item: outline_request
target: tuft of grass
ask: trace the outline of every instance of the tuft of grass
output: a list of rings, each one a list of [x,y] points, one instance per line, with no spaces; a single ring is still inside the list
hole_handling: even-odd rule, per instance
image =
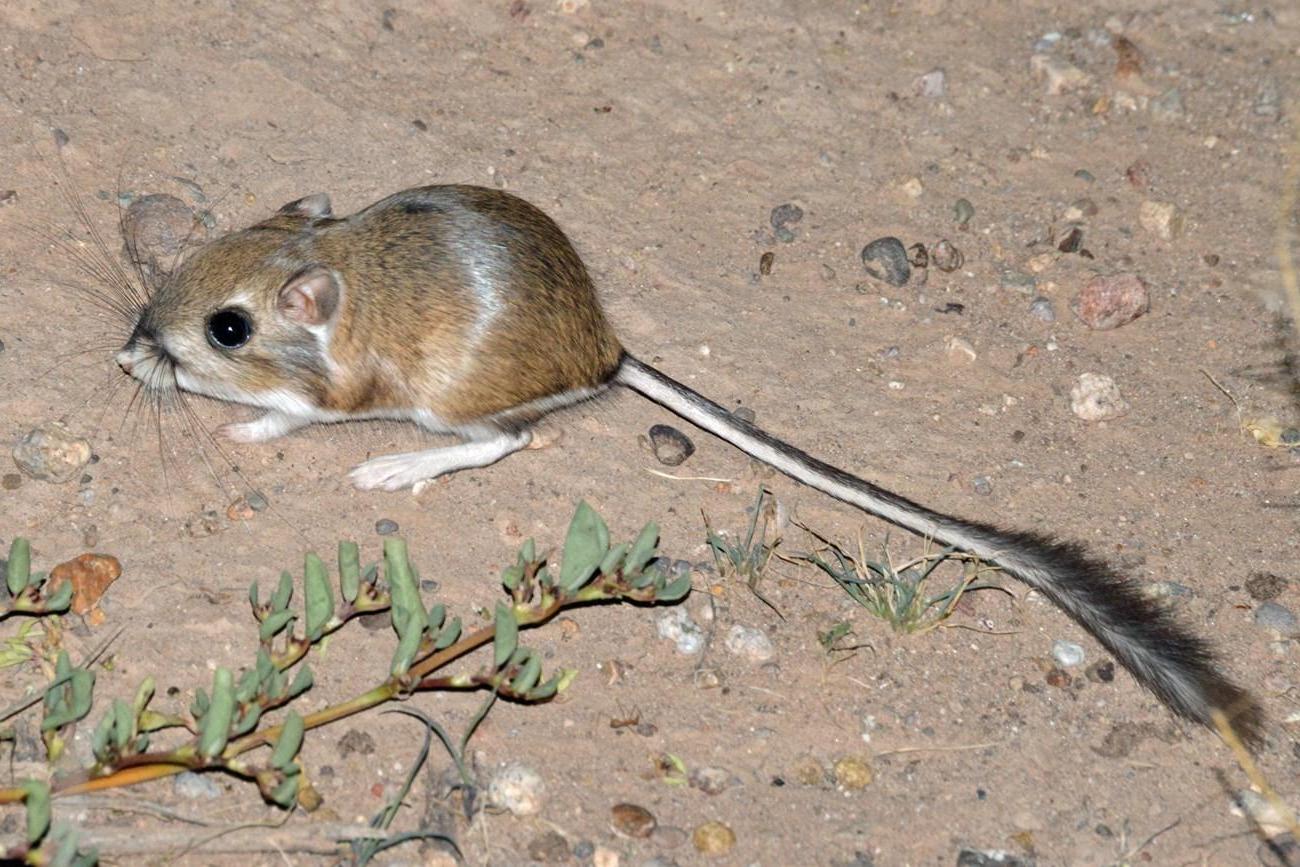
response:
[[[781,541],[778,535],[768,544],[768,527],[775,517],[776,499],[766,487],[760,487],[759,493],[752,509],[751,520],[743,536],[743,541],[733,541],[729,535],[715,532],[707,515],[702,513],[706,531],[706,540],[720,576],[726,578],[735,576],[743,579],[752,593],[780,617],[785,618],[774,604],[764,597],[759,589],[759,583]]]
[[[856,555],[802,524],[796,524],[818,542],[818,548],[811,552],[788,555],[787,559],[812,565],[831,577],[850,597],[872,615],[886,622],[897,632],[908,634],[924,633],[941,625],[950,617],[963,595],[968,591],[1003,588],[977,582],[984,574],[998,570],[973,556],[949,546],[937,551],[928,550],[920,556],[898,563],[888,549],[888,536],[881,546],[880,560],[868,559],[862,537],[858,538]],[[926,585],[944,563],[956,563],[961,565],[961,577],[943,589],[932,593]],[[820,638],[828,651],[846,634],[845,630],[837,634],[833,631]]]

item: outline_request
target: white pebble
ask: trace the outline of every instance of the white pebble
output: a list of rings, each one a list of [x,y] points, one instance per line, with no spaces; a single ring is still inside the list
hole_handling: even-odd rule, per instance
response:
[[[920,95],[927,98],[941,98],[945,95],[946,85],[946,74],[942,68],[937,68],[917,77],[914,82],[915,91]]]
[[[1139,222],[1144,229],[1162,240],[1173,240],[1182,234],[1184,223],[1183,216],[1175,204],[1148,200],[1139,205]]]
[[[678,607],[661,615],[656,623],[659,636],[673,641],[677,652],[683,655],[694,655],[700,653],[703,647],[703,634],[700,628],[692,619],[684,607]]]
[[[945,340],[945,351],[950,362],[964,364],[976,361],[977,353],[971,343],[963,338],[949,335]]]
[[[732,626],[725,640],[725,646],[731,653],[743,657],[752,662],[760,663],[770,660],[774,653],[773,645],[767,635],[761,630],[736,624]]]
[[[522,764],[513,763],[505,766],[495,775],[489,785],[487,796],[490,805],[507,811],[516,816],[536,815],[541,810],[544,798],[545,786],[540,774],[536,771]]]
[[[1083,647],[1076,643],[1064,640],[1057,640],[1053,643],[1051,653],[1057,664],[1064,668],[1076,667],[1085,661],[1085,651]]]
[[[1071,392],[1071,408],[1077,416],[1087,421],[1098,421],[1121,417],[1129,411],[1130,405],[1123,397],[1116,383],[1110,376],[1088,372],[1080,375]]]

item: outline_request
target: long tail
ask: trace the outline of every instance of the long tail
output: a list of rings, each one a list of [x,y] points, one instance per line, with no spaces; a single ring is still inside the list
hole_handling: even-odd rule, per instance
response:
[[[1222,675],[1209,644],[1182,628],[1163,606],[1151,600],[1096,559],[1090,559],[1078,544],[1059,542],[1030,533],[1006,531],[981,523],[956,519],[921,506],[819,460],[736,417],[721,406],[627,354],[613,379],[794,479],[909,530],[959,548],[988,561],[1047,596],[1110,651],[1120,663],[1176,713],[1204,725],[1213,727],[1212,710],[1219,709],[1231,722],[1238,736],[1248,743],[1261,742],[1263,713],[1250,695]]]

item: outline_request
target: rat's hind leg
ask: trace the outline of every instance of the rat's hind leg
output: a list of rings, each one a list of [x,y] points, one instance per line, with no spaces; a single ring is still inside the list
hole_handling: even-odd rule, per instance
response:
[[[424,451],[389,455],[369,460],[350,471],[349,477],[357,488],[395,490],[412,486],[421,481],[465,469],[487,466],[510,454],[526,447],[533,437],[530,431],[490,431],[457,445],[437,448]]]

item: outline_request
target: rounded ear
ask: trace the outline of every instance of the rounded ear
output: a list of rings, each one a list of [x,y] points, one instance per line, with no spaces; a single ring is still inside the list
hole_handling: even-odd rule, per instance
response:
[[[342,288],[338,279],[332,271],[321,266],[309,266],[289,279],[280,290],[277,299],[277,309],[286,317],[305,326],[319,326],[327,324],[338,311],[342,298]]]
[[[324,193],[316,193],[285,204],[278,210],[277,214],[305,217],[309,219],[319,219],[332,217],[332,206],[329,196]]]

